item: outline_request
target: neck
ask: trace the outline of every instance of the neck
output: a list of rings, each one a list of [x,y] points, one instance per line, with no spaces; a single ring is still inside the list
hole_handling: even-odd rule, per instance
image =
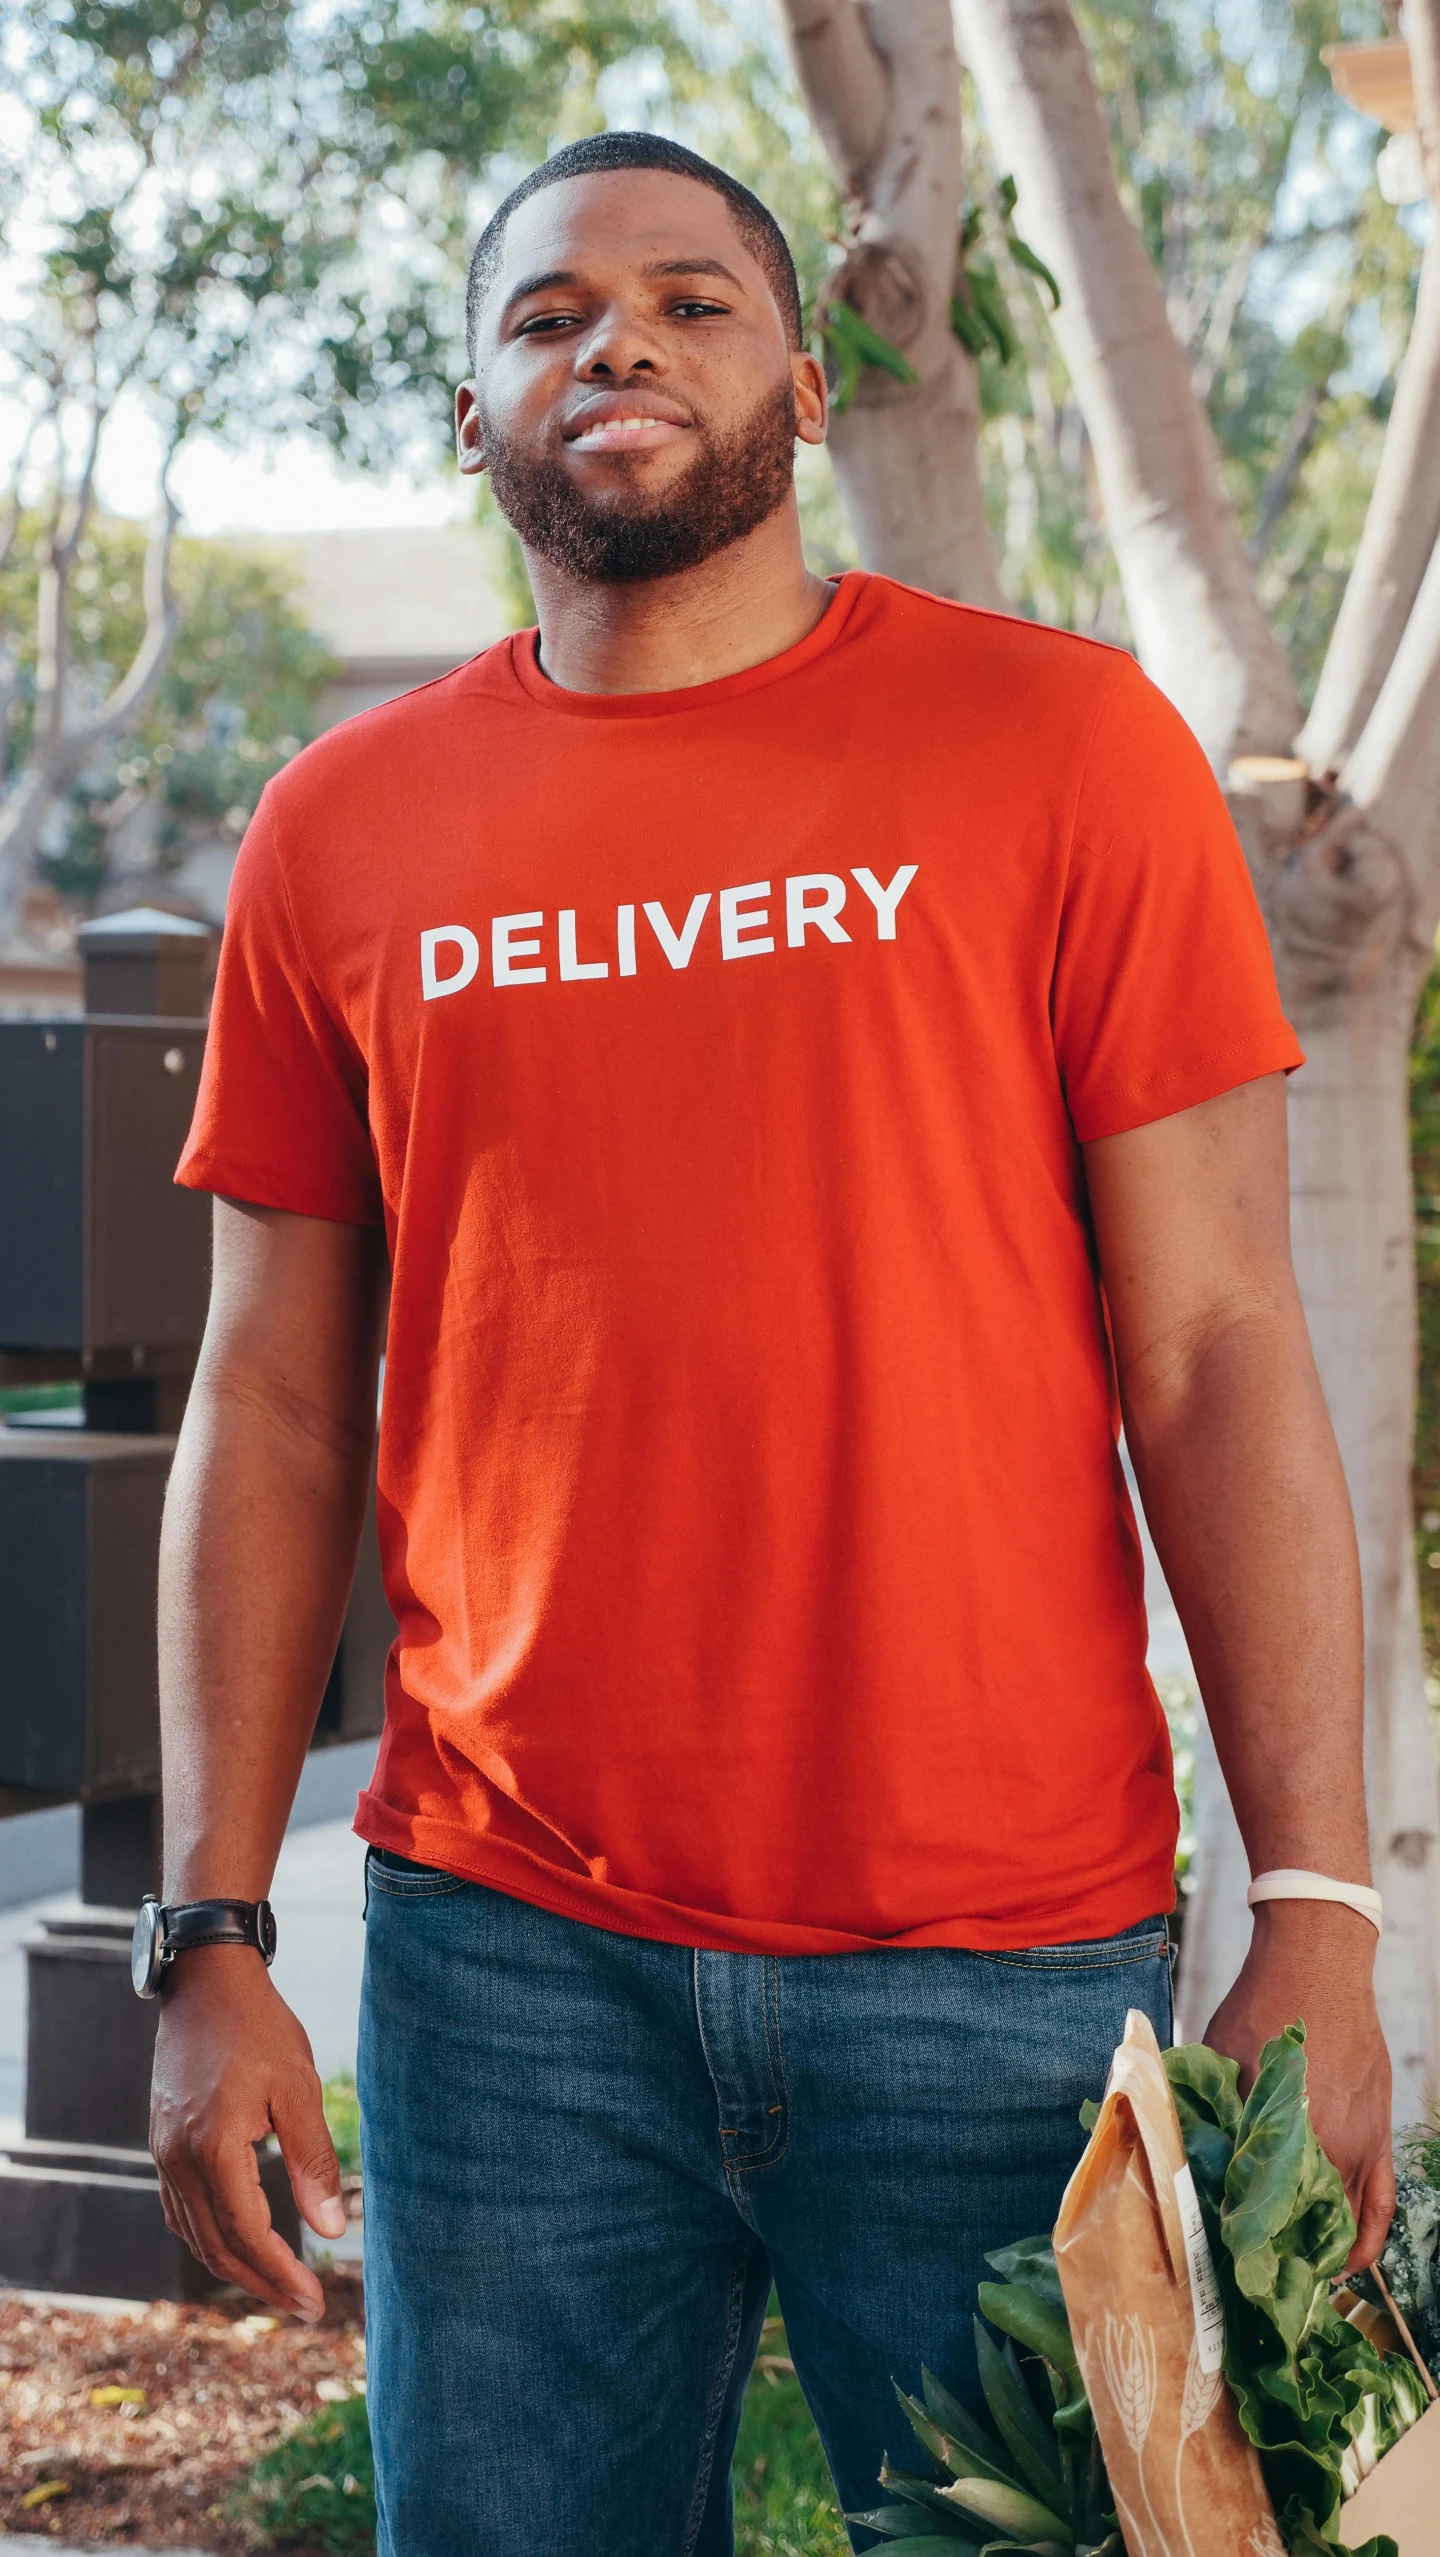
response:
[[[564,689],[601,694],[627,694],[685,689],[735,674],[785,652],[810,633],[832,599],[833,588],[806,569],[793,495],[765,524],[694,569],[660,580],[612,585],[581,581],[529,550],[525,554],[540,623],[540,665],[549,679]]]

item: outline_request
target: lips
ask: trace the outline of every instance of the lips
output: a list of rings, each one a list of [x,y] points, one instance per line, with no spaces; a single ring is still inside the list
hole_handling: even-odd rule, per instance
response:
[[[646,451],[672,443],[690,430],[686,418],[648,404],[644,406],[623,399],[611,398],[590,404],[561,429],[564,439],[573,451],[594,453]]]

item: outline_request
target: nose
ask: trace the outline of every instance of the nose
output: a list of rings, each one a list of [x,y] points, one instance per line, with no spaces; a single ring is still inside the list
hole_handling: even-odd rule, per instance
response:
[[[578,351],[576,369],[581,379],[598,382],[611,382],[641,375],[656,375],[664,370],[663,354],[650,328],[633,314],[613,307],[597,318]]]

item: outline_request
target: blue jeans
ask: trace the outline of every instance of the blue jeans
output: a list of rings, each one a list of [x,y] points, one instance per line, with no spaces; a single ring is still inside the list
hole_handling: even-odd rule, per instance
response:
[[[923,2466],[891,2386],[918,2389],[921,2362],[977,2403],[971,2320],[986,2249],[1048,2227],[1082,2145],[1078,2105],[1098,2093],[1132,2005],[1170,2038],[1170,1974],[1162,1919],[1102,1942],[1000,1954],[929,1950],[779,1957],[695,1951],[603,1931],[372,1849],[360,2053],[370,2391],[384,2557],[730,2557],[730,2468],[743,2395],[773,2279],[795,2364],[846,2510],[874,2506],[882,2453]]]

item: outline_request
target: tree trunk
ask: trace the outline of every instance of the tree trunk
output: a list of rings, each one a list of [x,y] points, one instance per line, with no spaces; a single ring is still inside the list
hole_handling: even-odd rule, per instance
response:
[[[1057,276],[1063,298],[1053,324],[1092,443],[1105,516],[1142,664],[1187,718],[1221,777],[1237,754],[1290,752],[1302,718],[1299,697],[1282,651],[1267,624],[1235,516],[1222,489],[1214,437],[1166,311],[1161,283],[1118,194],[1109,142],[1082,41],[1066,0],[956,0],[956,18],[1001,164],[1016,178],[1022,231]]]
[[[1315,1352],[1349,1484],[1360,1547],[1366,1611],[1367,1783],[1375,1880],[1386,1902],[1376,1984],[1395,2071],[1397,2120],[1414,2121],[1431,2091],[1429,2057],[1440,2045],[1440,1857],[1440,1790],[1420,1650],[1410,1497],[1416,1338],[1408,1120],[1408,1039],[1420,977],[1409,951],[1299,1027],[1308,1062],[1291,1080],[1292,1229],[1297,1269]],[[1243,1896],[1249,1870],[1211,1750],[1197,1749],[1196,1860],[1206,1879],[1187,1926],[1181,1981],[1181,2033],[1196,2039],[1237,1972],[1251,1933]]]
[[[979,471],[977,370],[949,327],[963,189],[959,78],[948,0],[782,0],[782,15],[799,79],[851,217],[854,241],[826,290],[828,301],[846,301],[909,360],[920,379],[908,387],[872,365],[863,369],[852,407],[833,418],[830,440],[837,480],[866,565],[937,594],[1003,609]]]

